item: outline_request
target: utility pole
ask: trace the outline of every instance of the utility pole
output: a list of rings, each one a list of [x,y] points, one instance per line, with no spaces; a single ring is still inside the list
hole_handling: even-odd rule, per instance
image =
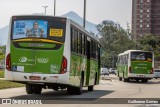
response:
[[[83,24],[84,29],[85,28],[86,16],[86,0],[84,0],[84,13]]]
[[[46,8],[49,6],[43,6],[45,10],[45,16],[46,14]]]
[[[54,15],[55,17],[56,9],[56,0],[54,0]]]

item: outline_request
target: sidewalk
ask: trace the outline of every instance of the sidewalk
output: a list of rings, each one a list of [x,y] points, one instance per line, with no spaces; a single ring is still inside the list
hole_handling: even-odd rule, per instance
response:
[[[4,78],[0,78],[0,80],[4,80]]]

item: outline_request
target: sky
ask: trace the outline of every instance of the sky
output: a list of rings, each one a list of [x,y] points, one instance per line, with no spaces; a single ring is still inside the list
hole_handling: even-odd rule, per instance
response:
[[[99,24],[100,23],[104,20],[111,20],[115,22],[118,22],[122,27],[127,28],[127,23],[129,23],[131,27],[131,20],[132,4],[132,0],[86,0],[86,20],[87,20],[95,24]],[[47,15],[54,15],[54,0],[0,0],[0,28],[1,28],[9,24],[10,18],[13,15],[29,14],[40,13],[44,13],[44,7],[42,6],[48,6],[46,10],[47,10]],[[84,0],[56,0],[56,16],[60,16],[69,12],[69,11],[73,11],[77,13],[79,16],[83,17]]]

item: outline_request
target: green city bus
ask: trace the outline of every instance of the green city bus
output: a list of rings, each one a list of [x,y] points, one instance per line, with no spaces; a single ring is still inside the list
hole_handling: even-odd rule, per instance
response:
[[[153,78],[154,64],[154,54],[152,52],[139,50],[129,50],[125,51],[125,52],[118,55],[117,68],[118,76],[120,81],[122,81],[122,78],[124,82],[129,81],[131,79],[137,80],[137,81],[141,80],[143,82],[148,82],[148,80]]]
[[[46,89],[47,88],[55,90],[63,89],[67,89],[67,94],[74,94],[78,95],[82,94],[83,87],[88,87],[88,91],[93,91],[93,86],[99,84],[100,68],[100,46],[99,39],[90,33],[86,31],[83,27],[78,24],[70,19],[65,17],[59,17],[39,15],[21,15],[17,16],[11,16],[9,35],[8,41],[6,49],[6,59],[5,80],[26,84],[26,90],[27,94],[41,94],[42,88]]]

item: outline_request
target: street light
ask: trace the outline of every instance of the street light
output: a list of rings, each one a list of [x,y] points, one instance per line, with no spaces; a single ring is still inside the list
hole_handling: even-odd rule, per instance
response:
[[[46,14],[46,8],[49,6],[43,6],[45,10],[45,16]]]
[[[84,13],[83,24],[84,29],[85,27],[86,15],[86,0],[84,0]]]

